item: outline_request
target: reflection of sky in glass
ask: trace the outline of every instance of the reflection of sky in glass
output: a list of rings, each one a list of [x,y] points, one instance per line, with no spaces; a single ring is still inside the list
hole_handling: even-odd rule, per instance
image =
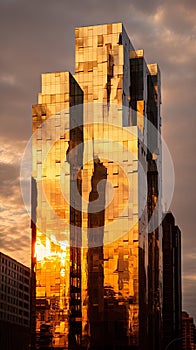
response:
[[[37,230],[36,247],[37,265],[35,266],[37,283],[37,298],[43,298],[49,306],[43,313],[38,306],[37,331],[39,331],[42,322],[50,323],[53,328],[53,340],[56,346],[64,347],[69,340],[78,343],[90,336],[90,342],[99,344],[101,337],[100,329],[95,334],[96,310],[98,306],[100,321],[108,313],[106,323],[114,324],[117,320],[115,315],[111,320],[110,300],[118,300],[114,309],[121,318],[129,345],[137,345],[139,341],[139,310],[145,322],[140,321],[140,328],[145,325],[148,290],[147,276],[149,247],[148,246],[148,218],[150,213],[146,200],[151,203],[152,216],[151,229],[157,228],[157,220],[161,215],[161,204],[156,191],[158,185],[161,198],[161,139],[157,139],[157,130],[147,123],[147,102],[153,111],[153,116],[159,126],[159,105],[160,101],[159,84],[159,71],[157,65],[146,66],[142,50],[134,51],[122,25],[117,24],[80,28],[76,29],[76,70],[75,79],[68,73],[61,72],[42,74],[42,91],[39,95],[38,104],[33,107],[33,176],[37,182]],[[106,205],[100,212],[92,211],[101,204],[101,191],[93,206],[88,204],[93,185],[96,181],[95,160],[99,161],[102,168],[107,169],[106,192]],[[80,132],[74,134],[73,127],[80,126],[81,116],[82,92],[76,79],[84,91],[84,118],[82,122],[84,141],[84,150],[81,146]],[[104,245],[100,247],[88,246],[89,242],[88,237],[94,232],[104,234]],[[153,188],[147,189],[147,170],[152,172],[151,164],[156,168],[159,180],[155,176]],[[147,76],[151,74],[156,76],[152,90],[151,103],[147,99]],[[82,233],[82,250],[77,246],[70,246],[70,237],[78,236],[77,242],[81,242],[80,237]],[[156,303],[160,304],[159,295],[161,281],[158,279],[157,285],[149,285],[157,295]],[[152,144],[153,162],[147,162],[148,150]],[[157,236],[153,246],[158,247],[162,236]],[[72,325],[66,317],[69,313],[74,321]],[[136,78],[135,95],[133,99],[133,87]],[[99,192],[102,188],[100,183],[95,190]],[[104,215],[104,227],[99,225]],[[122,341],[120,333],[115,342]],[[83,155],[82,170],[79,158]],[[154,270],[159,269],[159,260]],[[143,333],[147,332],[144,326]]]

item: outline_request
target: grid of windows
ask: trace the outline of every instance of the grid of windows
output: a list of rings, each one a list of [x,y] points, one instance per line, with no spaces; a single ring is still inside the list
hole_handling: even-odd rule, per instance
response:
[[[75,116],[71,107],[83,103],[83,92],[71,74],[67,72],[59,72],[42,75],[42,91],[39,95],[38,104],[33,106],[33,129],[35,133],[33,139],[33,174],[38,191],[37,219],[36,223],[37,227],[35,249],[36,263],[34,267],[36,274],[36,324],[37,344],[49,343],[58,348],[65,348],[68,344],[68,336],[72,331],[70,327],[70,317],[81,319],[80,300],[81,279],[80,250],[68,247],[71,236],[70,223],[79,227],[81,224],[80,213],[69,206],[70,187],[74,185],[74,178],[78,189],[81,185],[81,180],[78,172],[77,155],[73,159],[72,148],[82,141],[82,112]],[[80,321],[76,322],[78,328],[73,336],[80,337]],[[77,118],[78,126],[74,127],[74,118]],[[66,192],[66,199],[61,192],[63,187]],[[40,196],[41,191],[40,186],[44,186],[44,192]],[[51,126],[45,126],[48,120]],[[63,178],[60,176],[63,167]],[[82,152],[78,155],[78,159],[82,156]],[[50,334],[53,334],[52,341]]]
[[[147,68],[143,56],[143,52],[135,51],[121,23],[116,23],[88,27],[76,28],[76,68],[75,79],[67,72],[48,73],[42,75],[42,91],[38,97],[38,104],[33,107],[33,175],[37,185],[36,229],[34,269],[36,274],[36,321],[37,343],[64,349],[70,345],[76,345],[101,350],[103,346],[108,347],[139,346],[145,350],[148,325],[147,313],[148,295],[147,275],[150,270],[148,258],[149,251],[147,226],[148,216],[147,204],[142,208],[148,183],[141,183],[141,165],[146,176],[148,168],[147,161],[147,132],[146,127],[148,96],[147,75],[151,74]],[[98,196],[97,190],[98,182],[103,180],[111,184],[114,196],[111,202],[103,209],[92,214],[93,202]],[[84,119],[78,111],[77,118],[81,118],[77,125],[85,124],[73,132],[68,131],[73,128],[75,117],[70,107],[84,103]],[[82,233],[82,241],[83,249],[70,247],[69,242],[73,240],[76,232]],[[86,203],[87,211],[83,210],[84,203],[74,199],[75,184]],[[71,152],[84,138],[84,149],[73,156]],[[156,293],[156,314],[160,315],[161,310],[159,297]],[[104,245],[92,247],[91,243],[103,240]],[[159,270],[159,257],[156,253],[156,269]],[[102,191],[102,202],[106,200],[104,185]],[[149,201],[156,201],[149,189]],[[157,106],[153,116],[157,117],[160,110]],[[46,130],[44,121],[49,122]],[[73,205],[69,204],[68,197]]]
[[[29,327],[30,323],[30,269],[28,268],[2,253],[0,253],[0,321],[8,321],[17,324]]]

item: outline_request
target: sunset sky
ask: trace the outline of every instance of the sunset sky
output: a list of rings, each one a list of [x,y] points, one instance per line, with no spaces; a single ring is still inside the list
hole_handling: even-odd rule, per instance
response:
[[[37,102],[37,95],[40,90],[40,74],[45,72],[62,71],[70,71],[74,74],[74,28],[79,26],[122,21],[135,49],[144,49],[146,59],[148,63],[157,62],[160,66],[162,78],[162,133],[171,153],[175,168],[175,190],[171,208],[182,233],[183,257],[183,308],[196,318],[196,247],[195,218],[196,188],[195,183],[196,165],[194,152],[196,148],[195,126],[195,108],[196,96],[195,92],[196,52],[196,4],[195,0],[125,0],[121,1],[113,0],[85,0],[81,1],[51,0],[32,1],[20,0],[0,0],[0,31],[1,35],[0,76],[1,122],[0,145],[0,250],[23,263],[30,265],[30,239],[29,218],[23,205],[20,190],[20,166],[21,158],[27,142],[31,135],[31,105]]]

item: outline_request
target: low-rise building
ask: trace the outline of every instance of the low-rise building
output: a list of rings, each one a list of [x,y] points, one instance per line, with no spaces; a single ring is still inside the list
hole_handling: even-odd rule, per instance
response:
[[[0,349],[5,350],[25,350],[29,348],[30,340],[30,269],[12,258],[0,252]]]

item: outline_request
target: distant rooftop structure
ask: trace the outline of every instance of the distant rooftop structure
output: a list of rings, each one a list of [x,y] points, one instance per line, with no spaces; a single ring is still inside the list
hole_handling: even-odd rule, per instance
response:
[[[193,317],[192,317],[185,311],[183,311],[182,314],[182,349],[184,350],[189,349],[194,350],[196,345],[196,328]]]

